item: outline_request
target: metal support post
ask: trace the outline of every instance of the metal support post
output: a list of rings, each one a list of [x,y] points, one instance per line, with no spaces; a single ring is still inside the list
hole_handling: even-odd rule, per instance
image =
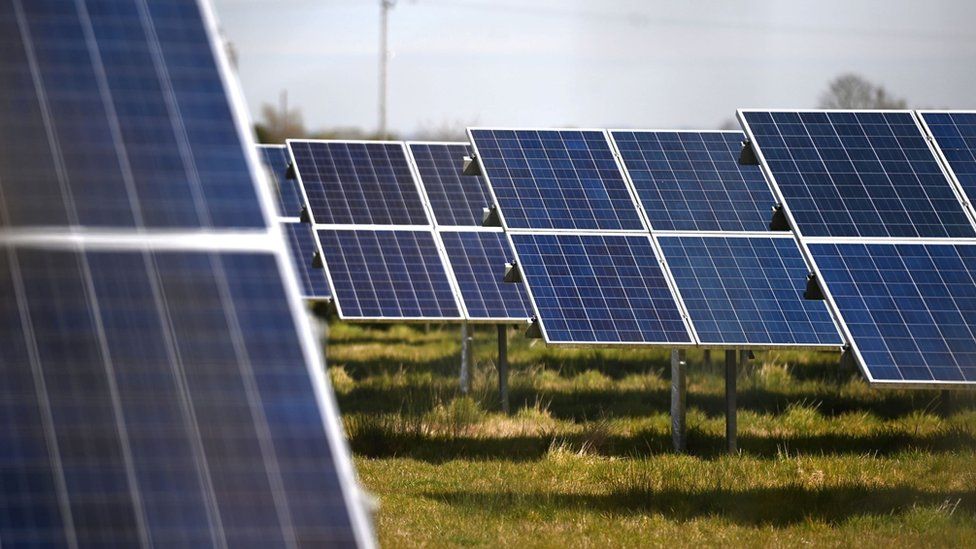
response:
[[[737,451],[737,413],[736,388],[737,366],[736,361],[738,352],[728,349],[725,353],[725,369],[726,383],[725,387],[726,393],[726,430],[727,448],[729,453],[734,455]]]
[[[462,342],[461,343],[460,390],[462,394],[468,394],[471,388],[472,350],[472,329],[467,323],[463,323],[461,333]]]
[[[497,325],[498,347],[498,359],[497,363],[498,369],[499,397],[500,399],[502,412],[506,414],[510,414],[510,409],[508,383],[509,369],[508,371],[507,348],[507,326],[503,325]]]
[[[676,452],[683,453],[686,449],[686,362],[685,351],[674,349],[671,354],[671,414],[673,446]]]

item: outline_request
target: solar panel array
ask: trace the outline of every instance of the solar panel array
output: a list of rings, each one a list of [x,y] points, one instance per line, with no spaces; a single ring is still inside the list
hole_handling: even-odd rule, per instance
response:
[[[262,144],[257,147],[264,167],[268,175],[276,200],[277,214],[279,218],[298,218],[301,213],[303,203],[301,192],[295,179],[287,176],[290,160],[287,147],[283,145],[270,145]]]
[[[476,176],[461,176],[462,158],[471,155],[471,146],[465,143],[442,143],[408,142],[407,145],[411,156],[417,168],[419,177],[431,207],[435,223],[442,226],[481,227],[484,208],[492,203],[489,192],[483,178]]]
[[[739,116],[750,142],[813,266],[828,302],[838,317],[854,354],[870,382],[899,386],[972,384],[976,339],[969,321],[973,288],[972,238],[976,231],[962,199],[963,185],[958,188],[949,177],[955,170],[953,162],[965,173],[966,159],[965,117],[959,116],[960,127],[951,113],[920,114],[938,149],[933,149],[916,115],[909,111],[740,111]]]
[[[306,320],[298,309],[298,294],[279,233],[268,226],[272,205],[261,203],[254,154],[245,143],[242,105],[229,86],[229,67],[211,33],[216,27],[205,4],[193,0],[0,3],[0,75],[0,217],[0,429],[3,450],[0,538],[5,546],[292,546],[373,545],[322,361]],[[26,234],[9,228],[42,227]]]

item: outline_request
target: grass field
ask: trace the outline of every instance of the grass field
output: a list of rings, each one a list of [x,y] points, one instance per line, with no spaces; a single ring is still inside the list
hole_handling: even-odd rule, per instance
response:
[[[494,326],[476,331],[476,372],[472,396],[462,397],[457,391],[458,327],[362,327],[335,322],[331,329],[327,360],[361,479],[378,500],[377,530],[381,544],[391,547],[423,545],[585,546],[692,545],[976,546],[976,399],[959,391],[945,404],[936,391],[885,391],[870,389],[857,371],[838,367],[836,353],[760,353],[739,372],[739,455],[724,455],[724,379],[720,364],[706,369],[699,354],[689,353],[689,455],[675,455],[670,449],[668,357],[663,351],[553,349],[530,343],[514,330],[510,338],[512,416],[501,415],[497,401]]]

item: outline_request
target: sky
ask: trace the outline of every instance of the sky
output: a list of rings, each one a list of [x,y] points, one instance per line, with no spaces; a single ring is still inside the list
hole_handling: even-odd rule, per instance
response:
[[[843,73],[857,72],[915,107],[976,108],[976,3],[971,0],[841,0],[791,1],[681,0],[399,0],[389,14],[389,129],[405,136],[467,125],[674,129],[709,129],[730,123],[738,107],[814,108],[830,80]],[[379,0],[213,0],[224,35],[234,46],[243,89],[253,116],[258,120],[262,104],[278,104],[282,90],[287,90],[289,106],[300,108],[308,130],[342,127],[378,128]]]

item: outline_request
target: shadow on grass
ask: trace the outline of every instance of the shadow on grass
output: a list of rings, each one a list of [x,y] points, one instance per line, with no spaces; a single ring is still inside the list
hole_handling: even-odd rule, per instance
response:
[[[645,432],[630,436],[579,434],[553,436],[549,435],[500,437],[426,436],[421,434],[366,430],[352,435],[350,441],[353,452],[358,455],[373,458],[401,457],[436,463],[462,459],[469,460],[535,461],[543,458],[555,443],[575,451],[584,448],[592,454],[619,457],[649,456],[673,452],[669,434]],[[865,436],[845,435],[819,435],[787,437],[760,437],[740,434],[738,441],[741,454],[769,458],[785,453],[813,455],[888,455],[913,450],[934,454],[976,449],[976,439],[967,433],[954,431],[931,436],[914,436],[903,434],[881,434]],[[715,458],[725,454],[725,438],[692,430],[688,434],[688,453],[703,458]]]
[[[521,514],[545,509],[574,510],[597,514],[621,514],[626,515],[656,513],[679,521],[718,516],[735,523],[747,526],[765,525],[783,527],[811,520],[839,524],[856,517],[889,517],[910,513],[919,506],[941,508],[945,514],[963,512],[969,514],[976,512],[976,490],[931,492],[906,487],[874,488],[855,486],[812,488],[794,487],[753,489],[713,489],[694,491],[633,489],[605,494],[574,494],[539,492],[532,493],[455,491],[424,493],[425,497],[478,513]]]

